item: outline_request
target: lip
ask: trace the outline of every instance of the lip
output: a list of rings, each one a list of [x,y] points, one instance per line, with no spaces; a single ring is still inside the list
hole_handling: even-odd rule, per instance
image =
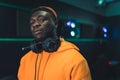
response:
[[[38,30],[32,32],[35,34],[39,34],[43,32],[39,30]]]

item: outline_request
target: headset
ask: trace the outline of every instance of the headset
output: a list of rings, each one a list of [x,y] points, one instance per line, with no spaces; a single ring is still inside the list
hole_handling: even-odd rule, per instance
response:
[[[56,39],[52,38],[48,38],[42,42],[41,43],[39,39],[37,39],[33,40],[31,44],[30,48],[33,52],[38,53],[42,52],[44,50],[47,52],[52,52],[57,51],[57,50],[59,47],[61,42],[59,38]]]

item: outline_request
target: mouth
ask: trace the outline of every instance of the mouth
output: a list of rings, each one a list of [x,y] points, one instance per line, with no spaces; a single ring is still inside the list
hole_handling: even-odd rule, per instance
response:
[[[38,30],[37,30],[32,32],[34,33],[32,34],[37,35],[42,33],[42,31]]]
[[[42,31],[34,31],[34,34],[38,34],[43,32]]]

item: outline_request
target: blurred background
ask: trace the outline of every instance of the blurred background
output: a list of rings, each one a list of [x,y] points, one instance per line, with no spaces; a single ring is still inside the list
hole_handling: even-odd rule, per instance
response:
[[[32,40],[33,38],[30,32],[29,20],[30,14],[31,9],[41,5],[47,5],[52,7],[57,11],[59,20],[58,35],[62,35],[66,40],[75,43],[80,49],[80,51],[85,58],[87,59],[90,69],[93,80],[120,80],[120,9],[120,0],[0,0],[0,80],[12,80],[16,79],[20,58],[28,51],[22,51],[22,47],[28,46]]]

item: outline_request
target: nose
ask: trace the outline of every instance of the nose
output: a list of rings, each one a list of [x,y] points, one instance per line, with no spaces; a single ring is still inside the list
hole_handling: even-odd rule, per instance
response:
[[[35,21],[32,26],[35,28],[37,28],[41,26],[41,23],[38,23],[38,21]]]

